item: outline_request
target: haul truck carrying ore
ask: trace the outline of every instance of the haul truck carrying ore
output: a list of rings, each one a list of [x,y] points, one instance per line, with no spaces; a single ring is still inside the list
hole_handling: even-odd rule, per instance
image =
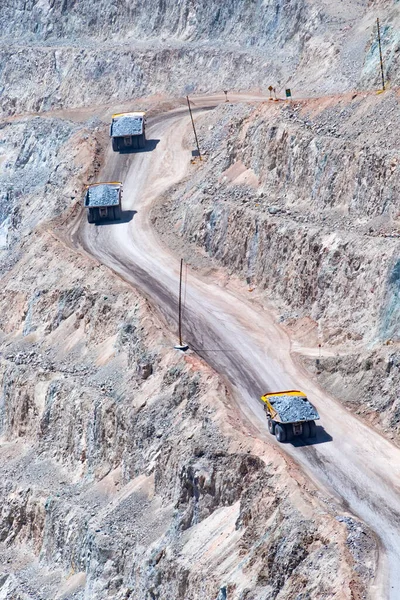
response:
[[[112,139],[112,146],[114,151],[120,151],[126,149],[144,149],[146,144],[145,129],[146,123],[145,112],[131,112],[129,113],[114,114],[112,117],[112,121],[110,127],[110,136]]]
[[[122,182],[105,182],[103,183],[98,183],[87,186],[84,198],[84,205],[88,210],[87,218],[89,223],[97,223],[106,220],[120,220],[122,216],[121,210]]]
[[[275,435],[279,442],[291,441],[296,436],[303,438],[312,438],[316,436],[316,428],[315,421],[320,418],[316,409],[308,400],[305,394],[298,390],[291,390],[287,391],[268,393],[261,397],[268,420],[268,428],[270,433]]]

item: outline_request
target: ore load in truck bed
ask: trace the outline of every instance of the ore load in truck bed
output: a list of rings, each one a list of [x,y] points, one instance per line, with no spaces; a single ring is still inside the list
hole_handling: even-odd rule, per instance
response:
[[[119,205],[120,193],[119,189],[120,185],[119,184],[113,185],[107,184],[102,185],[95,185],[88,188],[87,194],[85,200],[85,207],[117,206]]]
[[[143,131],[143,115],[133,115],[126,115],[113,119],[111,127],[111,137],[122,137],[127,136],[140,135]]]
[[[273,408],[279,415],[281,422],[286,423],[291,423],[305,421],[310,421],[319,419],[319,416],[317,412],[305,395],[288,395],[269,396],[269,401]]]

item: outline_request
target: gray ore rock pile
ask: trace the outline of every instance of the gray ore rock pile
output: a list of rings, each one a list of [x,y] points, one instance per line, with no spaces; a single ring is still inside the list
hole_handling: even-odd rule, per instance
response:
[[[280,418],[283,423],[290,423],[302,421],[309,421],[318,419],[318,414],[309,401],[303,396],[283,395],[269,398],[270,403],[277,412]]]
[[[113,122],[112,127],[111,133],[113,137],[124,136],[129,136],[134,135],[141,134],[143,129],[142,119],[136,117],[120,117]]]
[[[115,186],[109,185],[96,185],[88,188],[87,195],[85,201],[85,206],[95,207],[98,206],[117,206],[119,203],[119,188]]]

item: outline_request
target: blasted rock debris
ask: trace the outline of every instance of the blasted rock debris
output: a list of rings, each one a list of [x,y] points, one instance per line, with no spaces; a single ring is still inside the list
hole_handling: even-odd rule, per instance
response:
[[[277,412],[283,422],[286,423],[315,420],[319,418],[319,416],[317,412],[308,400],[302,396],[296,396],[287,395],[283,396],[280,396],[269,398],[270,403]]]
[[[115,206],[119,204],[119,188],[115,186],[107,185],[97,185],[89,188],[85,199],[85,206],[91,207],[106,206]]]
[[[112,124],[111,133],[112,137],[121,137],[125,136],[138,135],[143,132],[143,120],[138,117],[126,116],[117,118]]]

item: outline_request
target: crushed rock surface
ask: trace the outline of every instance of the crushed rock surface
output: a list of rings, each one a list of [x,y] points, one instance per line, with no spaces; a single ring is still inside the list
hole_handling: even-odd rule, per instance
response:
[[[127,116],[119,117],[112,123],[111,132],[112,137],[119,137],[137,135],[141,134],[143,131],[143,119],[137,117]]]
[[[104,206],[114,206],[119,205],[119,198],[120,192],[118,187],[109,185],[96,185],[89,188],[87,192],[87,197],[85,200],[85,206],[91,207]]]
[[[307,399],[301,396],[294,396],[286,395],[288,396],[270,397],[269,401],[278,414],[284,424],[298,421],[309,421],[318,419],[319,417],[318,413]]]

